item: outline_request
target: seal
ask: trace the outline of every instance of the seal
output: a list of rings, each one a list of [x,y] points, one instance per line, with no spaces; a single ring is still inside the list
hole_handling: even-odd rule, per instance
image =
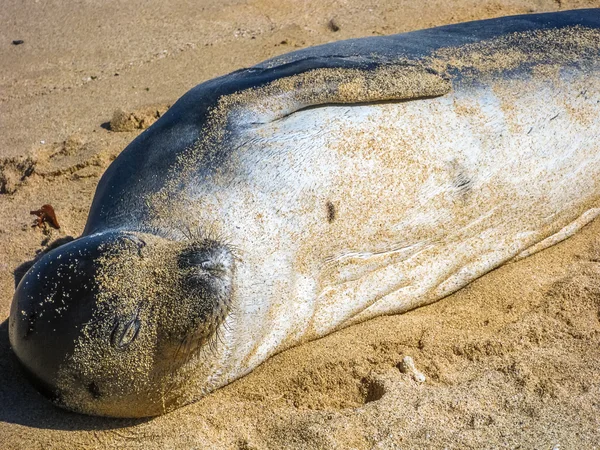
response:
[[[16,288],[8,330],[13,350],[36,386],[62,407],[88,414],[123,417],[156,416],[191,402],[251,371],[274,353],[379,315],[399,313],[436,301],[504,263],[536,252],[570,236],[600,213],[600,9],[511,17],[453,25],[392,36],[343,41],[294,52],[204,83],[192,89],[120,154],[100,180],[82,236],[47,253],[28,271]]]

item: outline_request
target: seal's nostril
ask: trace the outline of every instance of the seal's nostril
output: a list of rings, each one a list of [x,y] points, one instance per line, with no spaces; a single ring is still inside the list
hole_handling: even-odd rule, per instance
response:
[[[99,388],[97,384],[94,382],[90,382],[87,388],[93,398],[97,398],[101,397],[101,393]]]
[[[136,314],[133,318],[126,322],[124,321],[117,320],[111,335],[111,345],[119,351],[125,351],[137,337],[141,324],[141,322]]]

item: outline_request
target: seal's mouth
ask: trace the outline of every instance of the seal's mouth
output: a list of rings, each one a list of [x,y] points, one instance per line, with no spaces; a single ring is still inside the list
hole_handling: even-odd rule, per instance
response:
[[[231,309],[234,258],[228,248],[213,240],[189,241],[174,241],[147,234],[127,232],[111,232],[80,238],[50,252],[39,260],[24,276],[15,292],[9,322],[9,334],[12,348],[38,390],[65,408],[90,414],[123,417],[140,417],[162,414],[173,404],[183,404],[196,398],[181,399],[187,382],[181,375],[181,369],[192,362],[199,366],[197,377],[210,377],[210,364],[199,360],[209,358],[212,346]]]

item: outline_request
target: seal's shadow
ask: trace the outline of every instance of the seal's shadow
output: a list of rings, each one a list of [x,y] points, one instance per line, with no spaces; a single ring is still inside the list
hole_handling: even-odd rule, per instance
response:
[[[8,332],[8,325],[9,321],[7,318],[0,326],[0,422],[12,423],[37,428],[63,430],[99,430],[128,427],[146,422],[152,419],[117,419],[88,416],[69,412],[56,407],[48,400],[36,391],[26,378],[24,372],[21,368],[17,359],[10,347]],[[14,271],[15,287],[25,273],[41,255],[21,265]]]

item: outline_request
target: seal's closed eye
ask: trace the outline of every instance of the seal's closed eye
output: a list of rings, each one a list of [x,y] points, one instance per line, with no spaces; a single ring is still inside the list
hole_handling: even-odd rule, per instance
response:
[[[203,277],[203,275],[217,277],[222,279],[231,277],[234,267],[234,258],[230,251],[224,246],[215,241],[209,240],[199,242],[195,242],[181,252],[178,261],[180,269],[187,272],[191,278]]]
[[[178,258],[178,266],[181,272],[183,289],[185,293],[184,298],[189,307],[194,309],[189,312],[187,324],[193,327],[185,332],[189,333],[203,328],[202,334],[209,335],[216,330],[229,314],[230,310],[233,292],[233,281],[235,261],[233,255],[225,245],[212,240],[195,241],[182,250]]]

